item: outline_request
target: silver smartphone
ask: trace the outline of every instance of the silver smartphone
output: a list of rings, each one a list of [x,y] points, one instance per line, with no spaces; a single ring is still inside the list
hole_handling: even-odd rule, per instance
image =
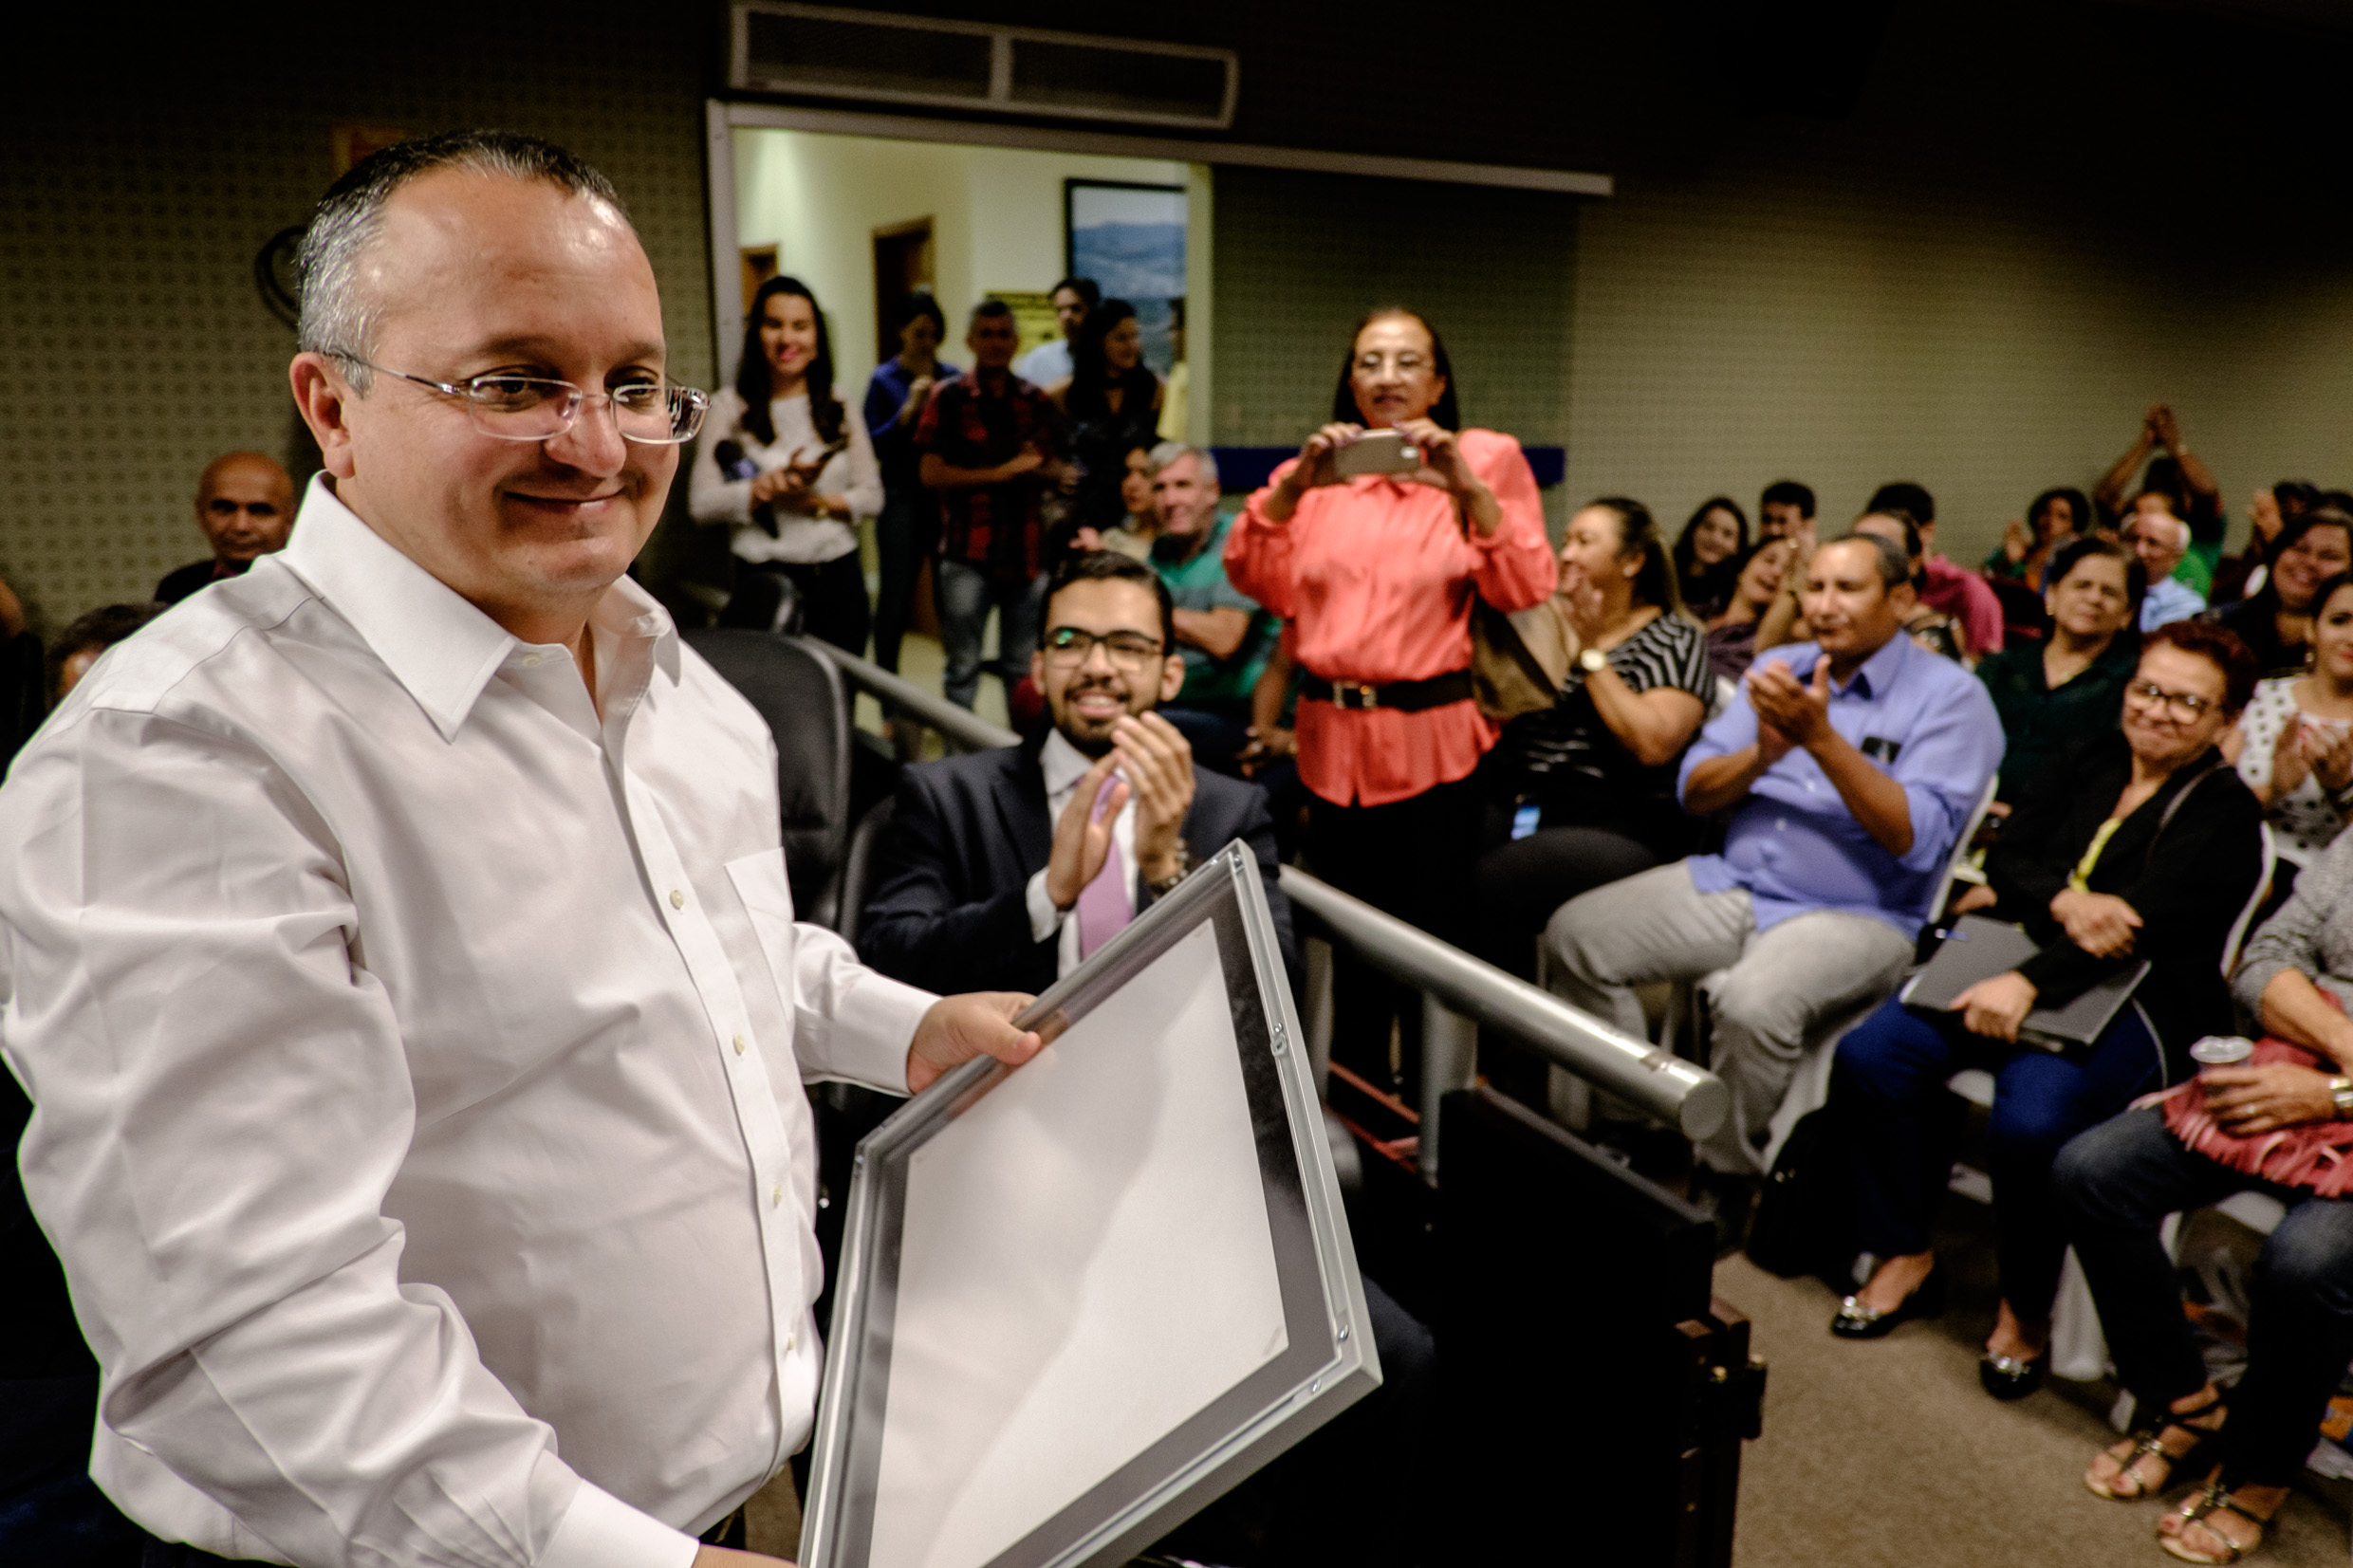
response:
[[[1422,466],[1418,448],[1406,442],[1400,433],[1393,429],[1369,430],[1334,452],[1334,472],[1341,480],[1366,475],[1413,474]]]

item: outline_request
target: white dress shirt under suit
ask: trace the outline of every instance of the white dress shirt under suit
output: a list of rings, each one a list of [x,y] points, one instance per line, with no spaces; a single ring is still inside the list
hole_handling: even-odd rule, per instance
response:
[[[218,1555],[324,1564],[465,1564],[494,1568],[684,1568],[706,1529],[773,1475],[807,1433],[820,1369],[811,1130],[800,1080],[837,1076],[904,1093],[905,1050],[932,996],[871,973],[833,933],[792,922],[769,731],[633,581],[614,583],[592,618],[602,719],[566,648],[523,644],[383,541],[314,481],[288,549],[179,606],[104,657],[17,762],[0,800],[0,980],[9,992],[0,1042],[36,1108],[21,1154],[30,1204],[60,1252],[103,1381],[93,1474],[138,1523]]]

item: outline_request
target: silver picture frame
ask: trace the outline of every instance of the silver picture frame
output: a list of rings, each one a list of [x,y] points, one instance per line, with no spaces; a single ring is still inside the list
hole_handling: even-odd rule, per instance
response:
[[[924,1247],[942,1253],[937,1214],[974,1201],[957,1171],[916,1157],[966,1117],[980,1117],[933,1156],[964,1159],[978,1136],[1027,1137],[1021,1116],[1054,1071],[1076,1071],[1070,1055],[991,1113],[991,1096],[1022,1071],[984,1058],[951,1071],[862,1141],[855,1156],[800,1547],[802,1568],[1069,1568],[1122,1562],[1379,1386],[1380,1367],[1325,1125],[1257,861],[1239,840],[1205,863],[1021,1015],[1022,1024],[1075,1050],[1131,1050],[1119,1034],[1138,1006],[1159,1008],[1145,1025],[1183,1034],[1170,1050],[1225,1038],[1209,997],[1212,950],[1248,1117],[1197,1156],[1184,1139],[1177,1158],[1216,1158],[1204,1176],[1230,1198],[1223,1210],[1247,1230],[1262,1214],[1270,1266],[1263,1302],[1281,1319],[1259,1360],[1203,1357],[1164,1426],[1120,1401],[1135,1398],[1116,1375],[1066,1383],[1080,1403],[1099,1399],[1133,1427],[1130,1446],[1093,1452],[1101,1476],[1080,1467],[1063,1493],[1025,1473],[986,1529],[915,1540],[891,1524],[878,1542],[878,1501],[929,1496],[907,1488],[935,1473],[885,1457],[921,1448],[924,1401],[939,1395],[917,1386],[892,1401],[893,1361],[940,1338]],[[1129,1091],[1122,1078],[1088,1082],[1089,1110]],[[1148,1350],[1135,1361],[1141,1383],[1170,1373]],[[1123,1322],[1095,1325],[1095,1339],[1146,1331]],[[902,1279],[912,1283],[914,1325],[900,1323]],[[1158,1238],[1128,1238],[1126,1257],[1149,1256]],[[1019,1266],[1053,1268],[1055,1260],[1025,1254]],[[1255,1241],[1232,1251],[1259,1266]],[[1137,1074],[1135,1096],[1155,1093],[1148,1075]],[[1090,1253],[1098,1296],[1102,1256]],[[987,1253],[965,1268],[995,1266]],[[1096,1057],[1099,1073],[1120,1058]]]

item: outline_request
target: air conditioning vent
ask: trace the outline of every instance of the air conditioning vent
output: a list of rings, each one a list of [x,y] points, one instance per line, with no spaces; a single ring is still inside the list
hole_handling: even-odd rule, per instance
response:
[[[1231,50],[1042,31],[762,0],[735,0],[729,82],[735,90],[986,109],[1039,116],[1218,129],[1231,125],[1238,84],[1238,62]]]

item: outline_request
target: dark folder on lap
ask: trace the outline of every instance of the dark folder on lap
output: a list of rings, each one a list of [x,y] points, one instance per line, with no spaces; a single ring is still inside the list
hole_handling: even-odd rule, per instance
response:
[[[1972,985],[2019,967],[2040,950],[2021,927],[1975,914],[1963,915],[1925,967],[1904,987],[1899,999],[1917,1008],[1950,1011],[1955,999]],[[2057,1007],[2040,1007],[2029,1013],[2020,1028],[2020,1042],[2054,1051],[2090,1043],[2104,1031],[2151,967],[2145,959]]]

